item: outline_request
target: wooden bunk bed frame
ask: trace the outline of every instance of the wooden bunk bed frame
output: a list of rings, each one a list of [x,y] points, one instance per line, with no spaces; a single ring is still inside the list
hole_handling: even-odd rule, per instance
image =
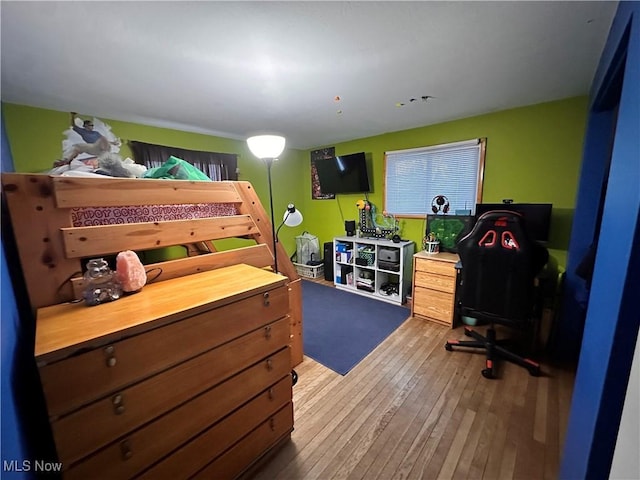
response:
[[[142,251],[178,245],[187,246],[188,257],[145,265],[150,282],[157,282],[237,264],[246,264],[261,268],[273,268],[274,263],[272,230],[269,218],[251,184],[245,181],[199,182],[200,181],[69,177],[40,174],[3,173],[2,186],[16,242],[30,304],[34,312],[39,308],[81,299],[83,262],[90,258],[112,255],[124,250]],[[88,226],[74,226],[71,218],[73,209],[92,207],[120,207],[165,205],[212,204],[235,205],[236,215],[204,218]],[[301,280],[281,243],[276,243],[279,272],[288,278],[291,361],[292,367],[302,362],[302,309]],[[230,238],[253,239],[256,245],[216,252],[212,241]]]

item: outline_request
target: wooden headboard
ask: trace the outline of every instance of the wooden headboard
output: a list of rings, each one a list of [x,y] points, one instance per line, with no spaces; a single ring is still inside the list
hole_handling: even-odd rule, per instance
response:
[[[273,268],[274,262],[271,222],[250,182],[237,181],[209,182],[174,180],[68,177],[39,174],[4,173],[2,177],[3,199],[6,203],[10,217],[31,306],[34,311],[38,308],[79,299],[83,288],[82,263],[88,258],[112,255],[124,250],[142,251],[178,245],[187,247],[190,256],[146,265],[149,281],[156,282],[241,263],[263,268]],[[302,312],[301,281],[283,246],[277,242],[278,271],[289,279],[292,366],[302,362]],[[191,210],[195,205],[215,205],[224,215],[181,219],[178,212],[160,220],[149,213],[172,208]],[[249,246],[217,252],[211,241],[231,238],[252,239]],[[147,216],[123,215],[107,224],[100,224],[99,218],[110,208],[130,212],[143,210]],[[82,223],[77,220],[89,216],[95,220]]]

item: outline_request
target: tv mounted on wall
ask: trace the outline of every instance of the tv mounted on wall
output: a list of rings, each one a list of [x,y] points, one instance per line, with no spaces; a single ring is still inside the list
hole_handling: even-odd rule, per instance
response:
[[[514,211],[519,213],[523,216],[526,229],[531,237],[537,241],[545,243],[549,241],[550,224],[551,220],[552,204],[548,203],[503,203],[487,204],[484,203],[480,204],[476,204],[476,219],[485,212],[495,210],[501,210]]]
[[[370,191],[370,187],[365,155],[363,152],[353,154],[336,156],[332,158],[319,161],[315,164],[322,193],[331,193],[335,194],[348,193],[361,193]]]

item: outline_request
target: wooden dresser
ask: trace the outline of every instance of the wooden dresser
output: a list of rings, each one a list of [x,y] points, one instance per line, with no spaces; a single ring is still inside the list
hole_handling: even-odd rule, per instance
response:
[[[247,265],[235,265],[145,286],[142,291],[110,303],[89,307],[81,303],[57,305],[38,309],[35,353],[57,451],[65,479],[128,478],[140,475],[144,478],[233,478],[243,473],[272,448],[289,438],[293,425],[291,366],[289,345],[289,295],[285,277]]]
[[[422,317],[453,328],[455,316],[455,303],[456,281],[457,272],[455,266],[459,259],[457,254],[448,253],[428,254],[422,250],[414,255],[414,268],[412,302],[412,315]]]

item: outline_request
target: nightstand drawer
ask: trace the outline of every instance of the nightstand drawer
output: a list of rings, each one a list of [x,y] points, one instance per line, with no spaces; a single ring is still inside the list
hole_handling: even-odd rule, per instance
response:
[[[288,312],[288,291],[286,285],[267,292],[252,296],[229,305],[223,306],[153,330],[140,336],[136,335],[61,361],[42,366],[39,370],[50,418],[65,414],[102,396],[109,392],[144,378],[194,356],[206,350],[234,339],[247,332],[286,316]],[[95,310],[97,316],[100,312],[99,306]]]
[[[446,276],[455,277],[456,275],[455,264],[448,262],[416,258],[415,265],[416,272],[427,272]]]
[[[413,309],[414,313],[423,316],[436,320],[446,325],[451,326],[453,317],[454,305],[454,294],[442,292],[435,290],[429,289],[416,286],[413,301],[414,302]]]
[[[440,291],[453,294],[455,291],[456,286],[454,277],[445,276],[441,275],[418,271],[415,272],[415,283],[416,287],[422,287]]]

